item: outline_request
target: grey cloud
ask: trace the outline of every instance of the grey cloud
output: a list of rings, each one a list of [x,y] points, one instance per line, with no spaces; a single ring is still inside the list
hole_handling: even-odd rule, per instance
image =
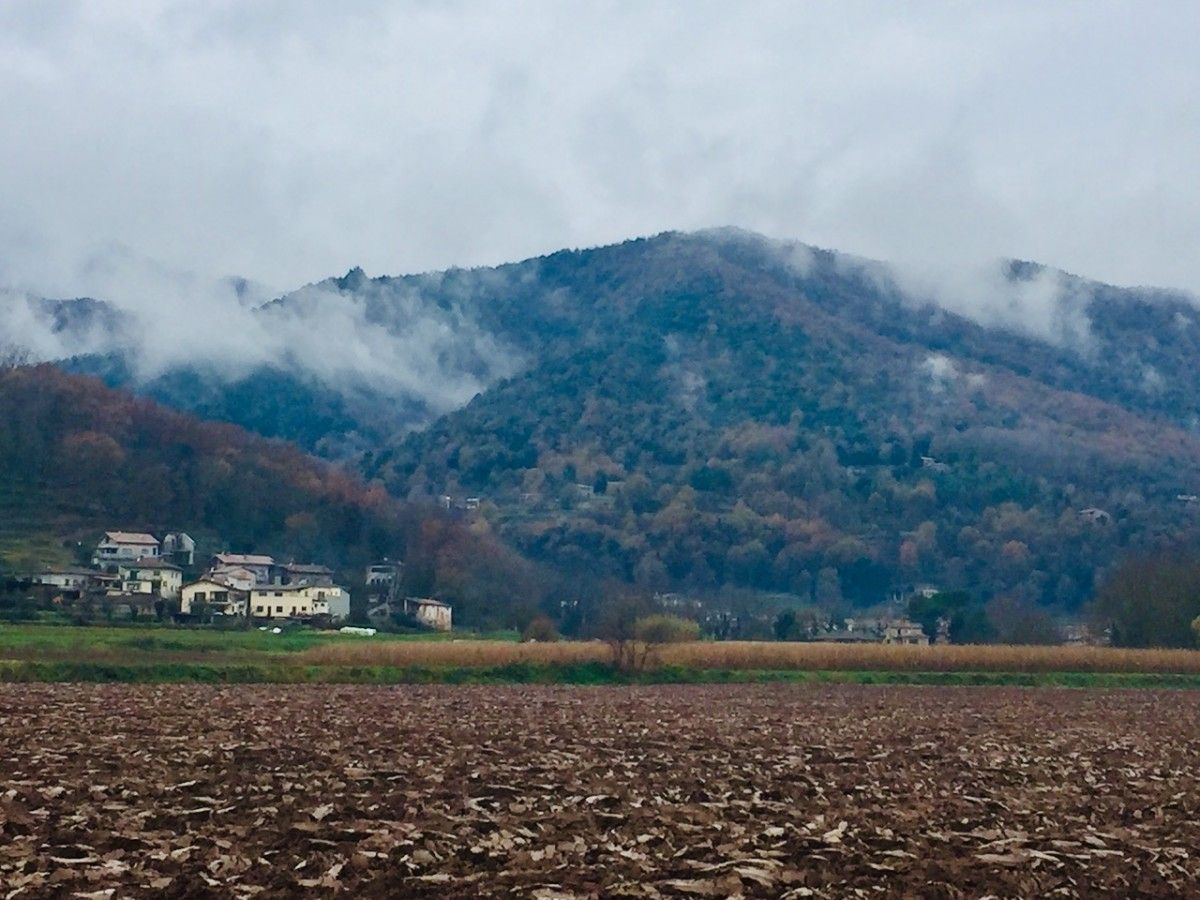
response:
[[[1007,295],[988,268],[1000,256],[1033,259],[1106,281],[1200,289],[1200,181],[1195,178],[1200,132],[1199,8],[1189,3],[997,4],[967,8],[954,4],[633,3],[213,2],[162,0],[92,4],[24,1],[0,5],[0,285],[54,296],[94,294],[160,317],[159,326],[250,352],[259,336],[249,324],[230,337],[219,323],[241,309],[219,280],[237,274],[283,290],[358,266],[390,273],[498,263],[564,247],[600,244],[640,234],[732,224],[888,261],[949,307],[991,321],[1018,320],[1051,339],[1075,339],[1086,330],[1050,279]]]

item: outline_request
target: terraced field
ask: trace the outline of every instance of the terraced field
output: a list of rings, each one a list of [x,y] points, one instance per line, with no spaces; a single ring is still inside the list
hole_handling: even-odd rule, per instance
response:
[[[780,897],[1187,896],[1200,880],[1200,692],[836,686],[466,687],[115,685],[0,685],[0,880],[6,897],[252,896],[477,897]]]

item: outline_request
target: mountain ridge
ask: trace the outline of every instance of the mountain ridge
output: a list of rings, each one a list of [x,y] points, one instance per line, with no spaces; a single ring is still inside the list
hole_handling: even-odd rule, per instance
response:
[[[487,520],[526,555],[564,569],[656,589],[784,591],[814,601],[866,603],[916,579],[1073,609],[1088,598],[1115,557],[1195,532],[1190,474],[1200,462],[1200,388],[1189,375],[1200,352],[1200,316],[1191,297],[1178,292],[1116,288],[1022,260],[940,278],[736,229],[687,234],[672,232],[604,247],[561,251],[502,266],[369,278],[358,268],[272,300],[255,313],[292,328],[352,321],[354,349],[373,346],[380,356],[355,403],[328,377],[260,367],[240,388],[215,384],[210,408],[186,392],[199,381],[185,370],[175,378],[172,402],[295,438],[345,460],[401,497],[482,496]],[[399,364],[416,401],[371,379]],[[1107,531],[1079,518],[1085,510],[1101,510]],[[975,320],[955,310],[976,304]],[[280,407],[273,426],[265,403]],[[609,497],[605,482],[626,483]]]

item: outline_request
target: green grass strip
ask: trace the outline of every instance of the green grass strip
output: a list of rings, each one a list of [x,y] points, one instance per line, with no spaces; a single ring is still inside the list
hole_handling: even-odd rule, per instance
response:
[[[58,660],[0,660],[0,682],[21,682],[273,684],[550,684],[577,685],[664,684],[815,684],[1066,687],[1081,688],[1173,688],[1200,689],[1200,675],[1151,673],[1053,673],[858,671],[711,670],[676,667],[660,668],[638,673],[622,672],[605,663],[558,665],[518,663],[494,667],[317,666],[264,662],[234,663],[183,662],[120,663]]]

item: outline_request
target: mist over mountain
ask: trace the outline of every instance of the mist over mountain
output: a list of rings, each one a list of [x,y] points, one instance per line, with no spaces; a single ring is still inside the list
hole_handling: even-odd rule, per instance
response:
[[[10,341],[32,328],[26,346],[43,357],[58,347],[64,368],[92,374],[205,417],[228,420],[338,458],[405,498],[478,496],[493,527],[528,556],[570,571],[662,589],[775,591],[825,603],[870,604],[902,584],[925,581],[1071,609],[1088,598],[1108,564],[1126,552],[1192,534],[1196,524],[1193,473],[1200,462],[1200,388],[1191,373],[1200,354],[1200,317],[1192,297],[1178,292],[1108,286],[1027,261],[958,268],[889,265],[729,228],[689,234],[673,233],[489,268],[372,278],[357,269],[254,306],[226,304],[222,320],[186,341],[166,326],[151,350],[155,321],[89,301],[28,302],[37,313],[8,314]]]
[[[289,439],[333,457],[344,458],[385,438],[421,425],[467,401],[481,389],[519,368],[520,355],[477,326],[451,298],[422,296],[410,287],[370,281],[358,271],[293,291],[282,302],[248,303],[245,282],[230,280],[198,289],[191,282],[156,282],[154,288],[164,293],[153,302],[142,301],[129,307],[90,299],[51,300],[11,291],[0,296],[0,327],[6,336],[4,343],[38,361],[55,361],[74,373],[96,375],[106,381],[199,415],[236,423],[268,436]]]
[[[477,393],[533,365],[555,340],[595,342],[608,327],[605,295],[682,289],[729,265],[741,266],[748,291],[795,292],[829,312],[902,342],[989,359],[1011,354],[1042,381],[1158,412],[1190,428],[1200,407],[1187,376],[1198,335],[1195,299],[1180,292],[1112,287],[1033,263],[1015,261],[965,267],[898,266],[764,238],[734,228],[687,235],[673,233],[593,250],[568,252],[496,267],[369,279],[359,268],[260,303],[264,289],[234,278],[199,291],[192,285],[156,282],[157,300],[130,310],[116,301],[87,299],[51,300],[11,291],[0,294],[0,320],[7,344],[23,347],[38,361],[54,360],[177,405],[311,445],[306,429],[243,411],[220,397],[267,390],[313,412],[329,406],[328,422],[361,426],[373,437],[418,427],[466,403]]]

